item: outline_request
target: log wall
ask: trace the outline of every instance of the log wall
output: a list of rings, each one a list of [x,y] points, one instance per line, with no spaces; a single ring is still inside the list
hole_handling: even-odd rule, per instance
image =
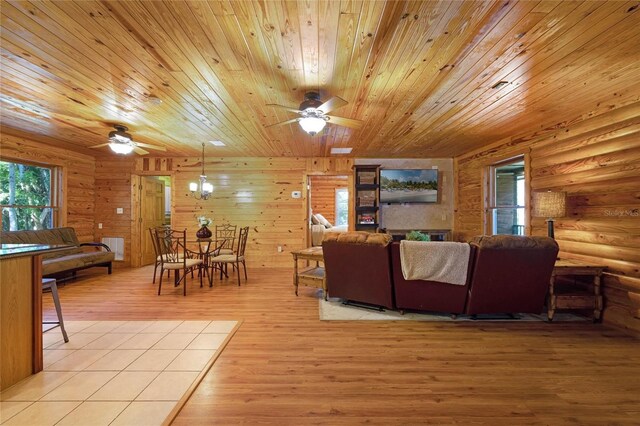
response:
[[[455,158],[456,185],[455,236],[457,240],[463,241],[483,232],[483,170],[490,164],[520,154],[526,154],[529,159],[530,187],[532,191],[567,191],[567,217],[556,219],[555,234],[561,250],[560,256],[608,265],[604,280],[605,307],[604,322],[640,331],[640,102],[598,116],[563,124],[557,128],[538,132],[522,137],[499,141],[482,150]],[[546,224],[543,218],[532,218],[529,229],[529,235],[546,235]]]
[[[52,140],[40,141],[38,135],[28,135],[15,131],[10,134],[8,129],[0,129],[0,135],[1,141],[0,158],[9,161],[22,161],[62,167],[63,171],[62,192],[62,198],[59,206],[62,219],[61,225],[73,227],[76,231],[78,237],[81,242],[90,242],[94,240],[95,159],[89,155],[71,150],[66,147],[63,141]]]

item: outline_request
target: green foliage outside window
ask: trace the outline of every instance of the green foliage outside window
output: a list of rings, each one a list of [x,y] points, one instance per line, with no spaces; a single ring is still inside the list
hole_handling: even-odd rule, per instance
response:
[[[44,167],[10,162],[0,161],[0,204],[2,208],[2,231],[45,229],[53,228],[52,182],[52,169]]]

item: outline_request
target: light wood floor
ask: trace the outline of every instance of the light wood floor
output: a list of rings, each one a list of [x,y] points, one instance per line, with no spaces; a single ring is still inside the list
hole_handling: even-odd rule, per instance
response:
[[[315,289],[301,288],[300,297],[294,297],[290,270],[249,270],[249,282],[239,287],[231,280],[201,289],[193,281],[185,297],[171,285],[163,285],[163,295],[156,296],[157,286],[151,283],[152,268],[117,270],[110,277],[100,270],[80,272],[78,280],[59,289],[66,319],[184,319],[245,320],[241,327],[174,423],[179,425],[255,423],[260,424],[478,424],[532,424],[561,425],[640,424],[640,340],[604,326],[587,323],[507,323],[485,322],[444,323],[410,322],[321,322],[318,318],[318,301]],[[46,316],[54,317],[50,297],[45,295]]]

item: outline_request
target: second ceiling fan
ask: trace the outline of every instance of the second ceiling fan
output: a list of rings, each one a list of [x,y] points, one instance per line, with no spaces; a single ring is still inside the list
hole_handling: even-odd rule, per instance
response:
[[[282,108],[300,115],[299,117],[270,125],[265,127],[270,127],[294,123],[298,122],[305,132],[312,136],[316,135],[324,128],[327,123],[358,129],[362,127],[363,123],[361,120],[352,119],[328,115],[329,112],[339,108],[349,103],[340,97],[335,96],[323,103],[318,92],[312,91],[304,94],[304,100],[300,105],[298,110],[294,108],[277,104],[268,104],[267,106]]]

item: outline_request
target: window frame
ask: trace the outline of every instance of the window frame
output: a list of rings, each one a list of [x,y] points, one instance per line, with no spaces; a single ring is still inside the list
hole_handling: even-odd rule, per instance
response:
[[[524,212],[524,224],[523,235],[530,235],[530,187],[529,156],[526,152],[508,157],[492,163],[485,167],[485,181],[483,186],[485,193],[484,199],[483,222],[484,227],[483,232],[486,235],[496,235],[494,232],[494,216],[496,211],[500,209],[515,209],[522,208]],[[524,167],[524,205],[497,205],[496,198],[496,169],[514,163],[523,161]]]
[[[349,225],[349,187],[340,187],[335,189],[334,198],[335,210],[335,226]],[[339,191],[346,191],[347,196],[344,205],[346,209],[347,214],[347,218],[346,223],[338,224],[339,211],[338,208],[339,204],[338,199],[338,195]]]
[[[0,204],[0,209],[9,208],[30,208],[51,209],[52,213],[52,228],[63,226],[62,204],[63,196],[62,188],[63,186],[63,167],[55,164],[50,164],[42,163],[21,159],[0,157],[0,161],[46,169],[50,170],[50,205],[42,205]],[[0,215],[0,230],[4,226],[2,213]]]

